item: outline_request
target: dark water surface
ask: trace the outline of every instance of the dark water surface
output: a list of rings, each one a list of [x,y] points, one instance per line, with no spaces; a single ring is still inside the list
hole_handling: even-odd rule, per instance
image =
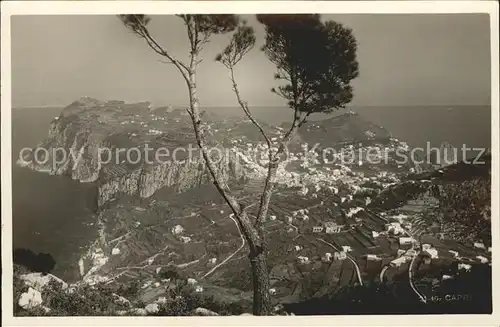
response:
[[[16,165],[20,150],[24,147],[34,147],[47,136],[50,122],[54,116],[59,116],[60,108],[13,109],[12,114],[13,148],[12,160],[13,212],[13,248],[25,248],[37,253],[41,252],[51,254],[56,263],[53,273],[67,280],[71,280],[77,277],[78,267],[77,263],[79,255],[83,249],[95,235],[95,226],[90,225],[95,221],[87,207],[88,202],[93,190],[93,184],[79,183],[63,176],[52,176],[48,174],[33,171]]]

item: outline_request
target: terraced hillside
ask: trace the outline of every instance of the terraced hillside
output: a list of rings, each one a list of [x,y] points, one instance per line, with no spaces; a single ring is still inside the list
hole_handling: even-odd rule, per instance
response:
[[[428,277],[425,272],[430,267],[440,273],[452,262],[485,265],[492,259],[487,249],[490,244],[490,163],[480,166],[457,164],[432,172],[420,172],[421,168],[409,162],[401,163],[396,159],[412,150],[407,144],[392,138],[388,132],[351,113],[333,119],[306,124],[291,146],[288,160],[278,169],[277,186],[266,222],[273,297],[274,303],[292,303],[336,294],[353,285],[364,286],[374,283],[403,283],[412,297],[432,297],[432,292],[420,291],[413,286]],[[205,293],[230,298],[248,299],[251,294],[251,278],[245,242],[228,208],[210,183],[202,162],[198,160],[165,164],[138,162],[131,166],[120,161],[96,166],[95,150],[100,146],[115,148],[141,146],[174,148],[194,144],[189,121],[182,110],[152,109],[146,104],[135,105],[84,99],[70,106],[53,122],[49,138],[40,144],[50,148],[83,149],[83,159],[73,169],[71,158],[50,173],[65,174],[82,181],[95,181],[99,190],[97,223],[100,233],[82,256],[79,266],[83,283],[118,283],[134,280],[142,282],[141,295],[145,301],[151,301],[168,293],[169,275],[181,275],[195,280]],[[219,166],[231,190],[255,212],[266,171],[266,147],[249,121],[211,117],[207,128],[213,147],[226,150]],[[427,261],[423,244],[431,245],[440,254]],[[285,127],[266,126],[275,141],[282,133]],[[42,166],[30,165],[32,169],[47,170]],[[324,157],[327,148],[336,149]],[[473,247],[481,241],[484,248]],[[407,244],[401,238],[412,239]]]

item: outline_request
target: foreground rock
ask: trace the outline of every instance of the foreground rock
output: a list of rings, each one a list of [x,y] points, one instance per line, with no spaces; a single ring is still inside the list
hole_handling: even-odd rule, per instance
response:
[[[28,286],[40,292],[42,291],[43,287],[47,286],[51,281],[61,284],[62,289],[66,289],[68,286],[68,284],[59,278],[51,274],[44,275],[41,273],[31,273],[27,274],[24,274],[19,277]]]
[[[193,315],[202,316],[218,316],[219,314],[213,311],[204,308],[198,307],[200,308],[196,308],[193,312]]]
[[[40,292],[41,291],[36,290],[31,287],[29,287],[27,291],[28,292],[22,293],[20,298],[18,302],[19,306],[26,310],[35,308],[35,307],[39,306],[43,303],[42,296]]]

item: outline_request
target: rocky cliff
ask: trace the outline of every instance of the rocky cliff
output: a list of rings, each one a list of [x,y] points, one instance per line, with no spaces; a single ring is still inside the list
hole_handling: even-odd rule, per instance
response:
[[[156,191],[164,187],[172,187],[179,191],[184,191],[195,186],[209,182],[209,177],[202,160],[192,131],[191,122],[182,110],[166,110],[162,108],[153,111],[148,103],[128,104],[118,101],[109,101],[105,102],[89,98],[82,98],[66,107],[59,116],[52,121],[47,139],[43,140],[31,153],[27,153],[18,163],[35,170],[57,175],[65,175],[82,182],[95,182],[99,187],[98,207],[116,198],[118,194],[138,195],[143,198],[149,197]],[[245,131],[249,122],[234,121],[221,121],[205,126],[215,151],[212,151],[220,173],[226,181],[243,179],[247,174],[245,165],[236,164],[235,149],[229,148],[225,149],[226,143],[236,135],[247,134],[247,141],[255,144],[257,140]]]
[[[161,108],[153,109],[149,103],[126,104],[121,101],[101,101],[90,98],[81,98],[63,109],[61,115],[53,120],[50,126],[48,137],[17,163],[35,170],[57,175],[65,175],[81,182],[95,182],[98,186],[97,207],[117,198],[119,194],[136,195],[142,198],[150,197],[159,189],[170,187],[180,192],[211,181],[199,151],[187,113],[181,109]],[[266,147],[259,133],[250,121],[236,118],[226,119],[212,115],[204,129],[213,148],[212,155],[225,182],[262,178],[265,174]],[[383,145],[391,143],[390,134],[382,128],[365,121],[355,114],[346,114],[321,122],[307,123],[291,144],[300,160],[306,157],[299,148],[304,144],[319,145],[318,149],[362,142],[377,142]],[[275,127],[262,123],[274,142],[285,132],[283,127]],[[405,145],[392,142],[393,146]]]

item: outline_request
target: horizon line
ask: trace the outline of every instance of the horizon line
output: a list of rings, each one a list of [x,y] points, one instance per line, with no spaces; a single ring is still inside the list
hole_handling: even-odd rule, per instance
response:
[[[448,107],[452,108],[457,107],[467,107],[474,106],[487,107],[491,107],[493,104],[387,104],[389,105],[381,104],[374,105],[362,104],[357,105],[352,105],[342,109],[337,110],[347,110],[350,108],[363,107]],[[68,106],[72,103],[66,104],[37,105],[12,105],[10,109],[23,109],[46,108],[63,108]],[[236,104],[234,105],[204,105],[201,107],[208,108],[231,108],[240,107]],[[254,105],[251,107],[258,108],[285,108],[285,105]],[[182,107],[180,108],[189,107],[189,104],[182,105],[163,104],[154,106],[152,107],[156,108],[170,106],[175,108]],[[148,101],[136,101],[126,102],[125,100],[125,104],[132,104],[144,102],[150,102]],[[102,100],[105,101],[112,101],[110,100]]]

